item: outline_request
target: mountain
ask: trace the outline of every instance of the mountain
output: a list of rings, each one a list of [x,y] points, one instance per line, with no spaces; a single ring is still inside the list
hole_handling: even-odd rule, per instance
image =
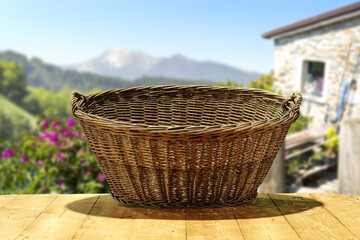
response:
[[[65,69],[71,69],[76,70],[80,72],[90,72],[105,75],[116,77],[121,77],[129,79],[133,79],[142,77],[149,70],[157,63],[158,59],[152,57],[145,54],[141,52],[135,51],[132,52],[122,48],[112,48],[107,51],[96,58],[90,60],[83,63],[65,67]]]
[[[45,89],[58,91],[65,87],[72,89],[76,89],[83,92],[88,92],[95,88],[103,90],[138,86],[143,85],[162,85],[166,84],[187,85],[198,85],[196,84],[204,85],[215,84],[210,81],[203,81],[187,79],[158,77],[143,77],[139,78],[134,81],[130,81],[124,78],[104,76],[103,75],[76,71],[72,70],[65,70],[55,65],[43,62],[41,59],[37,58],[28,59],[25,55],[9,50],[7,51],[0,52],[0,59],[16,62],[24,67],[27,75],[27,83],[32,86],[39,87],[44,87]],[[145,66],[147,64],[140,64],[141,66]],[[150,59],[148,63],[150,66]]]
[[[145,76],[149,76],[156,77],[160,76],[165,77],[171,77],[185,79],[208,80],[217,82],[229,79],[235,80],[239,83],[242,83],[246,86],[249,81],[258,79],[261,73],[252,72],[239,69],[224,64],[207,61],[198,61],[191,59],[179,54],[177,54],[167,58],[156,58],[139,51],[131,51],[124,48],[115,47],[117,48],[111,48],[99,56],[79,64],[64,66],[65,69],[70,69],[82,72],[89,72],[116,77],[121,77],[129,79],[133,79]]]
[[[0,95],[0,139],[17,140],[19,139],[22,131],[31,132],[37,132],[38,130],[37,123],[37,119],[32,115],[24,109],[15,104],[1,94]]]

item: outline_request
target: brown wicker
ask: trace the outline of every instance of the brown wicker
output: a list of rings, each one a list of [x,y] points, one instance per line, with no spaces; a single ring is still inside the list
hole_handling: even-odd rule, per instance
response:
[[[89,145],[96,157],[99,165],[111,188],[111,195],[125,206],[169,207],[186,207],[233,206],[254,201],[259,186],[267,174],[291,124],[298,118],[302,98],[300,93],[294,94],[289,98],[259,89],[200,86],[145,86],[113,90],[85,96],[75,92],[71,95],[73,115],[79,120]]]

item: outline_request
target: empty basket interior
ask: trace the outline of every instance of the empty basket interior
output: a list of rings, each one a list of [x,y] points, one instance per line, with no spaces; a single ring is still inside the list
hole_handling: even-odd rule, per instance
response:
[[[287,110],[281,107],[281,99],[271,99],[255,92],[241,91],[229,91],[222,92],[221,89],[215,90],[199,90],[193,89],[187,90],[169,91],[163,90],[147,90],[110,92],[92,96],[90,103],[83,111],[106,119],[119,121],[123,121],[135,124],[143,124],[155,126],[163,125],[168,126],[172,125],[177,126],[187,125],[194,126],[206,126],[236,124],[257,121],[267,119],[279,118],[283,116]]]

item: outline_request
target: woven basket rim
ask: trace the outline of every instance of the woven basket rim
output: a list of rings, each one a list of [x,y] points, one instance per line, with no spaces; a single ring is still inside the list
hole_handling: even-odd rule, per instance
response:
[[[294,94],[289,98],[261,89],[251,88],[244,88],[224,87],[197,85],[157,85],[155,86],[143,86],[109,90],[85,96],[75,92],[71,93],[71,98],[73,109],[73,115],[80,120],[88,123],[92,123],[101,126],[140,134],[144,132],[174,134],[188,134],[195,135],[207,133],[212,134],[230,132],[228,133],[250,132],[254,133],[272,127],[277,127],[286,124],[290,121],[295,121],[299,115],[299,107],[301,103],[302,97],[300,93]],[[161,89],[174,90],[183,89],[194,89],[202,91],[211,90],[219,90],[230,93],[245,92],[250,92],[264,95],[272,101],[278,101],[287,112],[283,116],[276,118],[266,119],[243,123],[235,124],[201,125],[156,125],[140,124],[125,122],[109,119],[85,112],[79,109],[79,107],[87,103],[87,101],[103,95],[117,93],[133,91],[148,91]],[[297,102],[293,101],[297,98]]]

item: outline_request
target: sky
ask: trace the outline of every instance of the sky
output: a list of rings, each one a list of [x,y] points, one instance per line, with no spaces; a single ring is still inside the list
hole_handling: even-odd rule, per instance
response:
[[[11,49],[31,57],[38,57],[46,62],[61,65],[79,63],[95,57],[112,47],[123,47],[130,50],[142,51],[154,57],[169,57],[175,54],[181,54],[193,59],[201,61],[206,60],[224,63],[238,68],[266,73],[270,72],[273,66],[273,41],[260,37],[264,32],[356,2],[348,0],[257,0],[247,1],[241,0],[233,1],[221,0],[217,1],[187,0],[120,1],[100,0],[73,0],[51,1],[21,0],[11,1],[0,0],[0,51]]]

